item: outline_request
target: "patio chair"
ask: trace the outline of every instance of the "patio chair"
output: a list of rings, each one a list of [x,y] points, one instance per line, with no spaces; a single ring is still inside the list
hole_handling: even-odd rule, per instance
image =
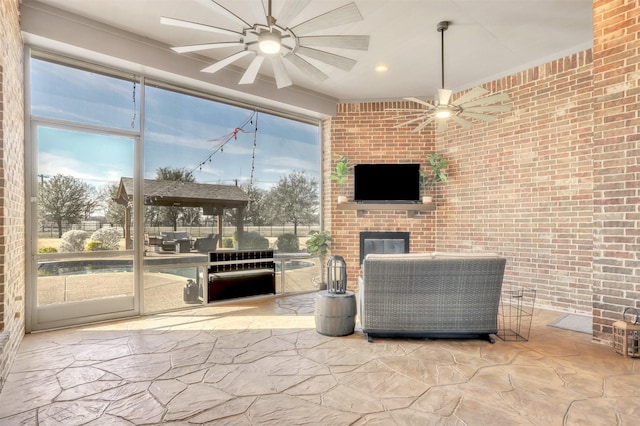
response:
[[[194,247],[198,252],[202,253],[206,253],[216,251],[217,245],[219,238],[219,234],[208,234],[208,237],[196,239]]]

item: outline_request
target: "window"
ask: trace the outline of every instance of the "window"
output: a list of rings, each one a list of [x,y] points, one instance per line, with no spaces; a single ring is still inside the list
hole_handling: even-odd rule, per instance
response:
[[[123,130],[139,130],[139,108],[140,88],[136,81],[139,77],[131,76],[127,79],[106,74],[105,72],[90,71],[32,57],[30,65],[31,82],[31,115],[90,125]]]
[[[318,275],[319,262],[292,261],[291,255],[302,252],[308,232],[319,228],[320,137],[318,123],[304,122],[254,108],[221,102],[206,94],[174,87],[158,82],[146,84],[143,77],[76,62],[68,62],[40,53],[30,60],[31,137],[34,160],[31,174],[33,195],[38,201],[32,210],[34,269],[40,285],[30,305],[38,312],[32,330],[102,318],[110,312],[122,315],[136,311],[138,295],[142,294],[144,312],[156,311],[185,306],[184,282],[203,280],[202,267],[182,267],[182,263],[206,263],[207,251],[273,248],[282,255],[277,267],[304,270],[291,274],[286,292],[301,284],[312,290],[312,276]],[[54,207],[63,195],[54,192],[72,182],[81,194],[82,209],[55,211]],[[121,274],[123,286],[105,292],[105,274]],[[99,281],[89,293],[88,278],[78,279],[70,276],[91,273]],[[68,301],[69,283],[78,281],[77,295]],[[144,245],[134,245],[134,236],[144,234]],[[134,197],[135,188],[144,188],[143,198]],[[203,186],[221,191],[198,193]],[[138,219],[144,232],[136,234]],[[136,264],[144,270],[136,276]],[[278,290],[285,288],[281,277]],[[136,219],[136,210],[145,213]]]

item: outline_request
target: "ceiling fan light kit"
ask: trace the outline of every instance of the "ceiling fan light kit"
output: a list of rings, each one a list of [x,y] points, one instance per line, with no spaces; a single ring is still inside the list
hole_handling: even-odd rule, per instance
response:
[[[497,113],[511,111],[511,105],[492,105],[499,102],[509,100],[509,96],[505,94],[497,94],[485,97],[490,92],[482,87],[475,87],[456,99],[452,100],[453,90],[445,89],[444,52],[444,33],[449,27],[450,21],[442,21],[437,24],[436,30],[441,33],[441,87],[438,91],[433,104],[415,97],[405,98],[403,99],[419,104],[421,108],[395,108],[386,110],[400,113],[402,114],[388,118],[395,120],[402,119],[406,120],[392,127],[397,128],[410,125],[417,125],[411,132],[419,132],[432,122],[437,121],[436,131],[446,130],[448,123],[452,122],[464,128],[470,128],[474,125],[469,119],[487,122],[497,120]]]
[[[455,113],[445,106],[446,107],[439,108],[437,109],[435,114],[436,118],[440,118],[440,119],[444,118],[448,118],[453,115]]]
[[[201,70],[203,72],[214,73],[248,55],[254,55],[238,84],[250,84],[254,82],[266,57],[270,63],[278,89],[292,85],[284,60],[297,68],[305,75],[319,82],[324,80],[328,77],[314,62],[321,66],[329,66],[348,71],[356,64],[354,60],[319,48],[336,48],[367,51],[369,44],[369,35],[309,35],[315,32],[358,21],[363,19],[357,6],[353,2],[325,13],[293,26],[288,27],[312,0],[285,0],[278,19],[272,15],[272,1],[268,0],[266,13],[262,0],[252,0],[251,4],[256,12],[256,16],[265,16],[265,21],[251,24],[224,7],[214,0],[210,1],[216,12],[242,27],[241,32],[175,18],[163,17],[159,20],[162,24],[191,29],[232,37],[235,41],[216,41],[209,43],[172,47],[175,52],[184,53],[239,46],[241,50],[230,55]]]
[[[263,31],[258,37],[258,41],[259,49],[263,54],[270,55],[276,54],[280,52],[281,46],[281,38],[280,33],[273,32],[269,31]]]

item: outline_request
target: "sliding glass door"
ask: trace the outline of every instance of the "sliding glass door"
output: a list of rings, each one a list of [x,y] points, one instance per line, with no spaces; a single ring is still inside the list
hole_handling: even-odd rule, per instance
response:
[[[35,269],[31,297],[32,314],[31,323],[34,330],[64,326],[135,314],[137,310],[134,270],[133,232],[125,237],[125,229],[131,226],[130,204],[119,201],[117,196],[121,179],[133,176],[135,140],[133,136],[81,126],[57,125],[49,123],[36,123],[32,128],[34,144],[33,177],[35,197],[31,198],[31,224],[35,241],[32,245],[32,257]]]

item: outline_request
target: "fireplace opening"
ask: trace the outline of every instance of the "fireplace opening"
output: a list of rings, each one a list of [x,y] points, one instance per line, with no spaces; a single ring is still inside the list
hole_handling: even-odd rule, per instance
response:
[[[410,240],[410,232],[360,232],[360,264],[362,264],[366,255],[371,253],[382,254],[395,254],[410,253],[410,248],[409,244]]]

